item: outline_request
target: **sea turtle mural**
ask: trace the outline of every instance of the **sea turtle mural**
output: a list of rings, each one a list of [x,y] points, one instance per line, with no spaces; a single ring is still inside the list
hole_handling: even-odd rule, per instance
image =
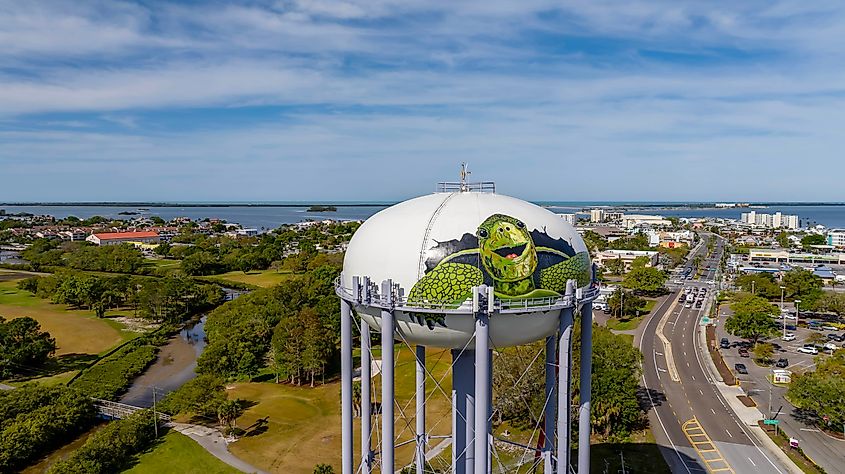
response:
[[[478,227],[475,235],[465,234],[461,239],[440,243],[428,251],[425,274],[412,288],[408,296],[408,305],[445,305],[449,307],[457,307],[472,296],[472,287],[484,284],[493,286],[496,297],[500,299],[524,299],[561,296],[564,292],[567,279],[575,279],[579,287],[589,285],[591,278],[591,266],[588,252],[575,252],[570,244],[562,239],[552,239],[544,231],[536,230],[529,231],[521,220],[502,214],[494,214],[483,221]],[[416,314],[418,321],[432,327],[434,323],[443,325],[443,315]]]

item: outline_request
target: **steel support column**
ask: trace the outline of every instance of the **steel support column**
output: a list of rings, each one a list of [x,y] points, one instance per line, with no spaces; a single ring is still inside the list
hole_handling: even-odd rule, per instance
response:
[[[382,390],[381,410],[382,420],[381,473],[393,473],[395,469],[394,456],[394,332],[394,315],[392,310],[381,310],[381,338],[382,360],[381,370]],[[392,280],[385,280],[381,286],[381,293],[383,300],[387,305],[392,307],[393,298]]]
[[[558,357],[558,366],[557,431],[557,473],[564,474],[570,474],[571,434],[572,415],[571,406],[571,359],[573,326],[574,322],[573,307],[561,309],[560,318]],[[565,296],[569,298],[574,298],[575,289],[575,283],[571,279],[567,284]]]
[[[427,440],[425,415],[426,397],[426,374],[425,370],[426,358],[425,346],[417,345],[416,348],[416,470],[417,474],[423,474],[425,469],[426,459],[425,460]]]
[[[475,351],[452,349],[452,382],[453,386],[452,395],[453,406],[452,425],[452,462],[454,474],[474,474],[474,447],[473,443],[475,436],[474,415]]]
[[[581,335],[580,368],[580,396],[579,419],[579,441],[578,474],[590,474],[590,444],[591,426],[590,419],[591,397],[592,351],[592,305],[590,301],[581,306]]]
[[[553,459],[555,424],[556,422],[555,415],[557,407],[556,394],[556,370],[557,362],[556,358],[557,340],[556,336],[553,335],[546,338],[545,353],[545,397],[546,403],[544,413],[544,444],[543,448],[544,468],[545,473],[554,473]]]
[[[371,473],[372,461],[371,430],[371,387],[372,377],[371,368],[372,366],[370,354],[370,327],[362,318],[360,327],[361,341],[361,435],[361,474],[367,474]]]
[[[475,354],[475,439],[474,447],[475,453],[475,474],[489,474],[489,458],[490,452],[488,426],[488,416],[490,405],[490,384],[489,377],[490,369],[489,330],[489,319],[485,308],[478,312],[476,317]]]
[[[352,394],[352,308],[349,302],[341,301],[341,342],[342,416],[342,474],[354,474],[353,451],[353,417]]]

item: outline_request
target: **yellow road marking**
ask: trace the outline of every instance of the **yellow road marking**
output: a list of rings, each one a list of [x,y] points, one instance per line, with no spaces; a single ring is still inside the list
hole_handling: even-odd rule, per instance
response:
[[[682,429],[689,442],[699,455],[704,462],[709,472],[713,473],[718,472],[726,472],[735,473],[706,432],[695,417],[682,425]],[[729,467],[714,467],[710,464],[721,463]],[[698,445],[709,445],[713,449],[700,449]],[[715,453],[719,456],[709,458],[704,454]],[[698,441],[692,439],[699,438],[704,437],[707,441]]]

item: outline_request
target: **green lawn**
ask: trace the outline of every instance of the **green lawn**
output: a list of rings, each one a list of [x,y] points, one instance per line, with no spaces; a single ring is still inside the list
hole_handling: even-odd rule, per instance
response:
[[[278,272],[275,270],[256,270],[245,273],[241,271],[233,271],[221,274],[210,276],[210,279],[218,281],[229,281],[262,287],[268,287],[273,286],[290,277],[294,274],[287,272]]]
[[[648,314],[653,310],[657,300],[648,299],[639,316],[635,316],[623,319],[611,318],[607,321],[606,326],[608,329],[620,331],[636,329],[647,314]]]
[[[146,264],[155,268],[160,273],[166,273],[168,274],[181,272],[181,260],[165,259],[152,259],[148,258],[144,260]]]
[[[340,466],[340,384],[335,382],[313,388],[270,383],[235,383],[229,391],[229,397],[245,399],[255,403],[237,421],[238,427],[246,430],[247,434],[228,447],[232,453],[259,468],[272,472],[298,474],[310,474],[317,463],[331,463],[338,473]],[[409,349],[403,345],[396,358],[395,387],[396,398],[407,417],[403,417],[400,410],[396,410],[395,431],[398,443],[412,439],[414,422],[414,359]],[[451,414],[449,402],[429,379],[427,390],[431,395],[427,408],[427,423],[429,431],[436,435],[450,434],[451,428]],[[449,350],[430,350],[427,354],[427,369],[438,379],[443,378],[451,362]],[[413,444],[408,444],[396,450],[397,467],[409,462],[413,459]],[[447,395],[451,393],[451,377],[447,375],[441,383],[442,389]],[[380,385],[375,382],[372,393],[380,395]],[[356,433],[360,432],[360,419],[354,422]],[[266,424],[256,424],[257,420],[266,419]],[[355,443],[356,458],[359,451],[359,443]]]
[[[156,474],[170,472],[185,474],[230,474],[240,473],[240,471],[231,467],[214,457],[190,438],[175,431],[170,431],[164,436],[163,441],[158,444],[151,450],[141,455],[133,467],[124,472],[134,474]]]

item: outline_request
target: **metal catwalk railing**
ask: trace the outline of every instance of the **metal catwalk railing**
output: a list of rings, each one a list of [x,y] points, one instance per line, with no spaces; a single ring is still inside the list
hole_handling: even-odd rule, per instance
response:
[[[97,399],[93,399],[95,408],[96,408],[99,414],[105,417],[115,419],[123,419],[145,408],[102,399]],[[168,422],[171,420],[171,416],[164,413],[158,412],[156,414],[161,421]]]

